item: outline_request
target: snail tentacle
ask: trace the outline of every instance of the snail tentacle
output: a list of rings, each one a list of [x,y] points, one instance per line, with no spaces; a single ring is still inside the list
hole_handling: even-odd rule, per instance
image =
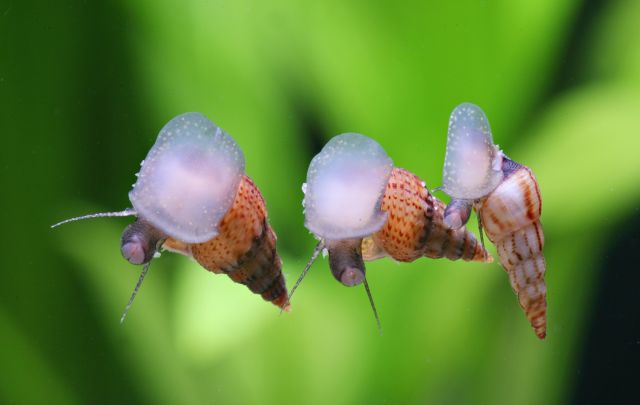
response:
[[[71,222],[87,219],[109,217],[115,217],[136,216],[138,215],[135,209],[130,208],[126,208],[125,210],[114,212],[95,213],[71,218],[61,221],[55,224],[51,225],[51,228],[55,228],[61,225]]]

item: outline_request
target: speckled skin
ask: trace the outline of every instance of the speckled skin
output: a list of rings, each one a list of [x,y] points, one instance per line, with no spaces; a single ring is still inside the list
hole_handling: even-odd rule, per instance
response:
[[[232,206],[220,222],[218,235],[209,241],[195,244],[187,244],[171,239],[165,241],[164,248],[191,256],[206,269],[215,273],[225,273],[234,281],[245,285],[253,292],[260,295],[266,300],[283,309],[288,309],[287,299],[288,295],[284,277],[281,271],[282,263],[276,251],[276,235],[268,224],[265,204],[260,192],[249,177],[243,176],[238,189],[236,197]]]
[[[539,220],[541,213],[541,199],[538,184],[530,169],[507,159],[503,165],[505,178],[499,186],[486,197],[477,202],[475,207],[480,216],[487,236],[497,247],[501,263],[509,275],[511,285],[518,296],[519,302],[539,338],[543,339],[546,335],[546,287],[544,279],[546,265],[542,252],[544,244],[544,237],[541,224]]]
[[[445,204],[429,193],[419,177],[403,169],[393,168],[380,208],[388,213],[387,222],[378,232],[363,240],[362,247],[364,260],[373,260],[387,255],[398,261],[410,262],[424,256],[431,258],[445,258],[456,260],[491,262],[492,258],[476,239],[474,235],[463,227],[457,230],[451,230],[444,225],[443,219]]]

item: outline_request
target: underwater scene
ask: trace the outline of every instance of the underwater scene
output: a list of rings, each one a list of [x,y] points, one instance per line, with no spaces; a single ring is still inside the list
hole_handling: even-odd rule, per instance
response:
[[[640,306],[638,302],[640,221],[640,2],[631,0],[453,1],[211,1],[21,2],[9,0],[0,4],[0,111],[3,253],[0,257],[0,403],[9,404],[614,404],[637,403],[640,354]]]

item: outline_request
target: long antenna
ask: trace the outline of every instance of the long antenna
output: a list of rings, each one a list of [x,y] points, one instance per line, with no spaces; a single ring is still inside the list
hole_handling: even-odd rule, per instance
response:
[[[131,208],[126,209],[118,212],[114,212],[96,213],[72,218],[64,220],[55,224],[50,227],[55,228],[59,226],[67,223],[85,219],[104,217],[120,217],[137,215],[137,212]]]
[[[382,336],[382,329],[380,320],[377,312],[371,292],[367,281],[366,276],[363,280],[363,283],[370,302],[376,321],[380,336],[381,334]]]
[[[141,273],[139,279],[127,304],[120,320],[120,322],[122,325],[124,321],[130,308],[137,293],[143,281],[151,263],[151,261],[150,261],[145,264]]]
[[[323,240],[320,240],[316,246],[309,261],[301,274],[295,284],[288,296],[286,303],[283,308],[289,305],[292,297],[295,291],[302,281],[322,250],[324,249],[325,245]],[[280,312],[282,314],[283,310],[282,308]]]

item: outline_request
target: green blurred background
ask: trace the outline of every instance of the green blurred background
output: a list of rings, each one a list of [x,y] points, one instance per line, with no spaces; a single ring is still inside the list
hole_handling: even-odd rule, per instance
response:
[[[640,356],[640,307],[637,302],[640,201],[640,1],[628,0],[580,2],[571,0],[503,1],[204,1],[28,2],[0,0],[0,114],[3,246],[0,289],[0,403],[31,403],[288,404],[467,403],[490,404],[629,403],[637,399]],[[419,174],[431,189],[440,184],[449,112],[463,100],[481,105],[490,119],[496,140],[510,157],[533,168],[542,190],[550,327],[545,341],[536,339],[500,266],[427,259],[401,265],[386,259],[368,264],[368,275],[385,332],[379,337],[363,288],[347,289],[332,279],[325,260],[317,263],[295,296],[292,313],[279,316],[277,309],[223,276],[212,275],[185,258],[167,253],[155,261],[124,326],[117,322],[140,271],[119,256],[119,236],[130,219],[100,219],[49,229],[50,223],[89,212],[118,210],[129,206],[127,194],[140,164],[162,125],[184,111],[202,111],[231,134],[245,151],[247,170],[265,195],[289,286],[297,278],[315,243],[303,226],[301,185],[310,159],[332,135],[352,130],[378,139],[397,165]]]

